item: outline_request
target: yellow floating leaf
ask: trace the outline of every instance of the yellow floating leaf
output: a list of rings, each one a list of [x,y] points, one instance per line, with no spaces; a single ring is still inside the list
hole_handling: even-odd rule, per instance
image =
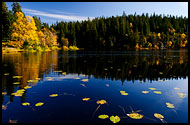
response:
[[[4,75],[9,75],[9,73],[4,73]]]
[[[124,91],[120,91],[121,95],[127,95],[129,94]]]
[[[109,117],[108,115],[102,114],[104,115],[99,115],[98,118],[103,119],[105,119]]]
[[[18,123],[17,120],[9,120],[9,123]]]
[[[63,72],[60,70],[56,71],[52,71],[55,72]]]
[[[120,117],[118,116],[111,116],[110,119],[113,123],[116,123],[120,121]]]
[[[83,76],[85,76],[85,74],[80,75]]]
[[[24,106],[27,106],[28,105],[29,107],[30,103],[29,102],[25,102],[21,104]]]
[[[86,101],[90,100],[90,98],[84,98],[81,100]]]
[[[159,119],[163,119],[165,117],[163,115],[156,113],[154,113],[154,116]]]
[[[179,90],[181,88],[174,88],[174,90]]]
[[[88,79],[83,79],[80,81],[87,82],[88,82]]]
[[[53,77],[46,77],[46,79],[51,79]]]
[[[53,94],[49,95],[49,97],[55,97],[59,95],[57,94]]]
[[[157,81],[162,82],[164,80],[159,80]]]
[[[22,93],[16,93],[13,95],[18,96],[22,96],[24,94]]]
[[[142,91],[142,93],[146,94],[150,92],[148,91]]]
[[[142,119],[143,117],[144,116],[138,113],[134,112],[126,115],[133,119]]]
[[[2,105],[2,109],[5,110],[7,109],[7,106],[6,105]]]
[[[156,88],[148,88],[151,90],[156,90]]]
[[[38,82],[38,80],[29,80],[26,82]]]
[[[42,78],[35,78],[36,80],[40,80]]]
[[[35,106],[41,106],[45,103],[42,102],[38,102],[40,103],[36,103]]]
[[[80,79],[78,76],[77,78],[73,78],[76,79]]]
[[[22,78],[24,76],[14,76],[11,78]]]
[[[180,98],[184,98],[186,95],[187,94],[181,93],[177,93]]]
[[[166,80],[164,81],[168,81],[170,80]]]
[[[169,103],[167,102],[166,104],[168,108],[175,108],[174,104]]]
[[[62,75],[66,75],[66,72],[62,72]]]
[[[18,85],[16,84],[20,84],[20,82],[14,82],[13,84]]]
[[[2,92],[2,95],[8,94],[6,92]]]
[[[154,93],[158,94],[162,94],[162,92],[160,91],[154,91]]]
[[[31,86],[25,86],[24,89],[27,89],[33,87]]]
[[[46,79],[49,81],[54,80],[51,78]]]
[[[109,69],[106,68],[103,70],[107,71]]]
[[[100,104],[106,104],[107,103],[106,100],[99,100],[95,103]]]

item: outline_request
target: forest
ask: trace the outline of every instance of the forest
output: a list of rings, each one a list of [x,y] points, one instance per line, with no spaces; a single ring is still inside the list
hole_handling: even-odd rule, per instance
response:
[[[26,16],[22,10],[20,4],[17,2],[13,2],[12,6],[12,10],[8,10],[8,7],[6,6],[6,2],[2,2],[2,44],[4,48],[11,47],[26,50],[44,51],[49,51],[58,49],[69,50],[128,50],[132,49],[136,50],[167,49],[172,49],[187,48],[188,44],[188,17],[165,15],[158,15],[154,13],[150,15],[148,13],[140,15],[135,14],[133,15],[127,15],[124,10],[121,16],[104,17],[104,16],[86,20],[82,21],[68,21],[70,22],[63,21],[50,25],[47,23],[41,21],[40,17],[34,16]]]

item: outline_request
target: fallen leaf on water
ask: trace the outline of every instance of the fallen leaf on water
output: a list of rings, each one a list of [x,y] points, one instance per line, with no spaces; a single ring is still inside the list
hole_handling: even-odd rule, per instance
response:
[[[51,78],[46,79],[49,81],[50,81],[53,79]]]
[[[31,86],[25,86],[24,89],[27,89],[33,87]]]
[[[154,91],[154,93],[158,94],[162,94],[162,92],[160,91]]]
[[[17,120],[9,120],[9,123],[18,123]]]
[[[86,87],[86,85],[84,84],[80,84],[81,86]]]
[[[40,103],[36,103],[35,106],[41,106],[45,103],[42,102],[38,102]]]
[[[81,76],[85,76],[85,74],[81,74],[83,75],[79,75]]]
[[[90,100],[90,98],[84,98],[81,100],[86,101]]]
[[[5,110],[7,109],[7,106],[6,105],[2,105],[2,109]]]
[[[55,97],[59,95],[57,94],[53,94],[49,95],[49,97]]]
[[[11,78],[22,78],[24,76],[14,76]]]
[[[165,117],[163,115],[156,113],[154,113],[154,116],[159,119],[163,119]]]
[[[76,79],[80,79],[78,76],[77,78],[73,78]]]
[[[38,80],[29,80],[26,82],[38,82]]]
[[[146,94],[150,92],[148,91],[142,91],[142,93]]]
[[[106,100],[99,100],[95,103],[100,104],[106,104],[107,103]]]
[[[180,98],[184,98],[186,95],[187,94],[181,93],[177,93]]]
[[[142,119],[143,117],[144,116],[138,113],[134,112],[126,115],[133,119]]]
[[[157,81],[162,82],[164,80],[159,80]]]
[[[181,88],[174,88],[174,90],[179,90]]]
[[[129,94],[124,91],[120,91],[121,95],[127,95]]]
[[[105,84],[107,88],[108,87],[111,86],[109,84]]]
[[[56,71],[52,71],[55,72],[63,72],[60,70]]]
[[[2,92],[2,95],[8,94],[6,92]]]
[[[42,78],[35,78],[36,80],[40,80]]]
[[[87,82],[88,82],[88,79],[83,79],[80,81]]]
[[[166,80],[164,81],[168,81],[170,80]]]
[[[148,88],[151,90],[156,90],[156,88]]]
[[[28,105],[29,107],[30,103],[29,102],[25,102],[21,104],[24,106],[27,106]]]
[[[163,74],[163,72],[159,72],[159,74]]]
[[[4,75],[9,75],[9,73],[4,73]]]
[[[175,108],[174,104],[169,103],[167,102],[166,104],[168,108]]]
[[[14,82],[13,84],[18,85],[16,84],[20,84],[20,82]]]
[[[62,75],[66,75],[66,72],[62,72]]]
[[[103,119],[105,119],[109,117],[108,115],[102,114],[104,115],[99,115],[98,118]]]
[[[116,123],[120,121],[120,117],[118,116],[111,116],[110,119],[113,123]]]

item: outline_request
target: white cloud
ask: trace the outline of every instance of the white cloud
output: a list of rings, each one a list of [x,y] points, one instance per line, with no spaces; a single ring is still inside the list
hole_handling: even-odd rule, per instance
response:
[[[42,16],[46,17],[59,19],[73,21],[77,21],[78,20],[79,21],[86,20],[89,18],[88,17],[80,16],[69,15],[57,14],[49,13],[36,10],[31,9],[23,8],[23,10],[25,13],[32,14],[40,16]],[[91,19],[95,18],[93,17],[89,17]]]

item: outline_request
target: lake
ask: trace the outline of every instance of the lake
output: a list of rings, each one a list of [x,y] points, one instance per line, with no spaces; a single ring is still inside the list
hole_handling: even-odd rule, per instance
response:
[[[24,52],[12,54],[2,54],[2,61],[2,122],[5,123],[11,122],[24,123],[63,123],[67,122],[96,123],[112,123],[109,116],[119,116],[120,120],[119,123],[160,123],[164,122],[171,123],[188,123],[188,50],[180,49],[182,50],[138,51],[101,51],[97,52],[89,51],[63,52],[65,51],[37,52],[30,53],[28,52]],[[106,114],[108,118],[102,119],[97,116]],[[161,114],[164,117],[155,117],[155,113]],[[131,115],[136,113],[139,117],[138,118]]]

